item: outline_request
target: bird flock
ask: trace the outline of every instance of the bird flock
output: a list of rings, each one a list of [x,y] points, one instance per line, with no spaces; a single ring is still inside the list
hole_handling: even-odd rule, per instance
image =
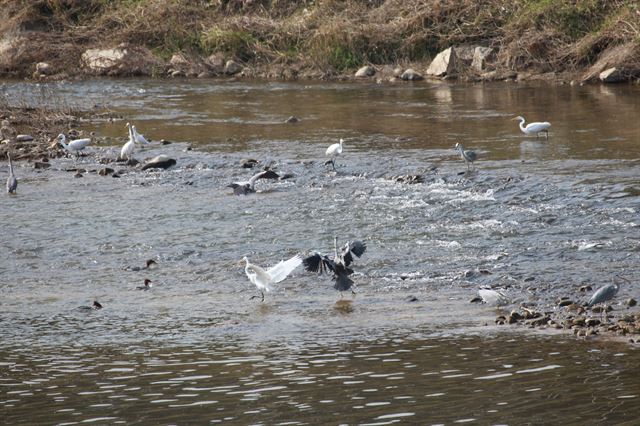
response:
[[[331,275],[334,289],[341,293],[350,290],[354,294],[353,288],[354,284],[352,264],[365,253],[367,245],[361,240],[348,241],[338,249],[338,237],[335,235],[333,256],[315,252],[304,258],[298,254],[267,269],[251,263],[246,256],[242,258],[245,273],[250,282],[259,290],[260,296],[254,295],[250,299],[259,298],[264,301],[265,293],[274,290],[273,285],[281,282],[302,264],[305,270],[310,273]],[[255,192],[255,182],[261,179],[278,179],[282,177],[268,167],[244,181],[234,182],[228,185],[236,195],[247,195]],[[150,143],[143,135],[137,132],[136,126],[128,122],[126,126],[128,130],[128,139],[120,151],[120,159],[131,161],[137,145],[146,145]],[[587,303],[588,307],[603,304],[614,298],[619,289],[619,284],[614,278],[614,282],[597,289]],[[525,117],[519,116],[512,119],[518,121],[520,130],[526,135],[534,135],[538,138],[541,133],[549,139],[550,122],[533,122],[525,125]],[[64,134],[59,134],[56,140],[68,153],[73,154],[78,158],[91,143],[91,138],[76,139],[68,142]],[[510,302],[503,292],[483,286],[478,292],[478,301],[496,306],[504,305]],[[340,139],[338,143],[331,144],[326,150],[325,156],[330,158],[324,163],[332,166],[333,171],[337,171],[336,160],[344,151],[344,140]],[[474,169],[474,163],[478,158],[476,152],[464,148],[463,144],[459,142],[453,146],[467,166],[467,171]],[[6,185],[8,194],[15,195],[17,191],[18,181],[15,175],[11,157],[8,152],[9,174]],[[176,161],[164,155],[159,155],[142,168],[144,170],[157,164],[164,168],[174,165]],[[137,290],[149,291],[152,287],[152,281],[145,278],[143,286],[136,287]],[[95,310],[104,307],[95,300],[93,305],[80,308]],[[130,270],[148,269],[157,263],[153,260],[148,260],[144,267]],[[629,281],[622,277],[616,276],[618,280]]]

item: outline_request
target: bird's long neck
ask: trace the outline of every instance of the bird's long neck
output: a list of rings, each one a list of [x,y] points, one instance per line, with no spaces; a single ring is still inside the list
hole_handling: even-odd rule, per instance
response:
[[[335,236],[334,239],[334,257],[337,261],[338,258],[337,243],[337,236]]]
[[[524,132],[526,128],[524,124],[525,123],[525,119],[521,117],[519,120],[519,125],[520,129]]]
[[[10,175],[12,175],[14,174],[13,169],[12,162],[11,158],[9,154],[7,154],[8,159],[9,163],[9,169]]]
[[[67,144],[65,143],[65,139],[66,139],[63,134],[60,138],[59,136],[59,142],[63,147],[64,149],[68,150],[69,148]]]

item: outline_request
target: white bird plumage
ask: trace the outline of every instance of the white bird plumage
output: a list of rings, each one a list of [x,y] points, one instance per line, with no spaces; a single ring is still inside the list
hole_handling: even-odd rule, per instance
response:
[[[325,155],[331,157],[331,160],[327,161],[332,163],[332,165],[335,172],[335,166],[335,158],[343,152],[343,146],[344,140],[341,138],[339,141],[339,143],[335,143],[329,146],[326,151]]]
[[[133,130],[133,126],[127,123],[129,134],[129,140],[122,146],[120,154],[120,158],[123,159],[131,160],[135,147],[135,142]]]
[[[285,261],[281,261],[272,267],[266,270],[257,265],[251,264],[246,256],[241,259],[246,262],[245,268],[245,272],[248,278],[258,289],[261,293],[262,302],[264,299],[264,291],[268,292],[272,290],[272,284],[274,284],[282,281],[294,270],[302,263],[302,258],[298,255],[297,255]],[[253,295],[252,299],[258,297]]]
[[[70,141],[67,145],[66,138],[64,134],[59,134],[57,138],[59,143],[63,146],[64,149],[71,153],[75,153],[77,157],[91,142],[91,139],[89,138],[78,139]]]
[[[7,180],[6,186],[8,195],[9,194],[15,194],[17,190],[18,181],[14,174],[12,163],[12,161],[9,153],[7,151],[7,155],[9,163],[9,176]]]
[[[490,288],[481,288],[478,290],[478,294],[482,301],[482,302],[492,306],[502,306],[508,304],[509,302],[508,298],[501,292]]]
[[[146,145],[150,143],[142,134],[138,133],[135,125],[130,125],[132,124],[128,123],[126,125],[132,132],[134,141],[139,144]]]
[[[548,138],[548,131],[551,126],[550,122],[534,122],[530,123],[525,126],[525,117],[519,116],[512,119],[519,121],[519,126],[522,132],[527,135],[531,135],[535,134],[537,138],[540,133],[545,133],[547,140]]]

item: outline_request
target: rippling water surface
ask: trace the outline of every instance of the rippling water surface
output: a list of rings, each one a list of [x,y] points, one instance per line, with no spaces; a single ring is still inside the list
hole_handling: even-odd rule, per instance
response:
[[[524,85],[454,85],[435,83],[392,85],[105,80],[43,87],[7,82],[2,88],[11,98],[34,103],[45,93],[54,102],[106,105],[134,123],[149,138],[175,141],[170,145],[155,143],[134,155],[141,160],[164,152],[178,159],[178,166],[165,172],[124,171],[121,179],[97,176],[95,157],[53,160],[50,170],[36,171],[28,163],[18,164],[19,195],[1,200],[0,413],[9,424],[96,423],[381,424],[404,423],[439,424],[474,422],[482,424],[598,423],[631,424],[639,417],[638,350],[626,344],[576,341],[567,336],[528,336],[517,329],[492,327],[495,309],[468,304],[480,284],[501,285],[513,301],[550,306],[559,295],[584,300],[579,286],[608,284],[616,272],[635,279],[621,289],[618,300],[637,295],[640,150],[640,91],[634,87],[584,87]],[[330,253],[334,237],[366,240],[369,250],[355,264],[356,296],[334,292],[330,280],[297,270],[260,304],[238,261],[245,255],[263,267],[310,249]],[[258,193],[237,198],[225,185],[253,174],[238,165],[243,158],[254,158],[293,178],[258,184]],[[114,143],[92,148],[100,156],[116,156],[125,134],[124,122],[97,121],[86,126]],[[549,140],[523,136],[510,118],[519,114],[532,121],[550,120],[553,125]],[[344,137],[345,149],[334,174],[323,164],[325,147]],[[452,147],[457,141],[478,152],[476,171],[470,173]],[[421,175],[424,183],[398,183],[398,175]],[[151,292],[134,290],[146,277],[155,281]],[[90,170],[80,179],[65,170],[76,166]],[[136,270],[150,257],[159,263],[153,270]],[[82,310],[97,299],[106,307],[101,311]],[[291,114],[301,118],[298,124],[283,123]]]

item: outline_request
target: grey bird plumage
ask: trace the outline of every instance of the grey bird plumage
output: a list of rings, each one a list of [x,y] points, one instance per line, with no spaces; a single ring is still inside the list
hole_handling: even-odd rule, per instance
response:
[[[620,285],[616,283],[615,278],[617,278],[627,282],[629,282],[628,280],[616,274],[612,283],[599,288],[595,292],[590,299],[587,304],[588,307],[591,307],[597,304],[606,302],[614,298],[618,292]]]
[[[361,241],[348,242],[343,246],[339,253],[337,247],[337,236],[334,239],[334,258],[332,259],[328,256],[316,252],[303,260],[303,265],[307,271],[319,274],[333,272],[332,278],[335,282],[333,287],[340,292],[345,291],[350,289],[354,283],[350,276],[355,272],[349,267],[357,257],[361,257],[366,250],[366,244]]]
[[[235,182],[227,186],[234,189],[234,195],[246,195],[250,193],[255,192],[255,182],[259,179],[278,179],[281,177],[277,173],[269,169],[266,169],[254,175],[247,181]]]
[[[473,151],[469,150],[465,150],[462,144],[460,143],[456,143],[455,147],[453,148],[459,151],[462,159],[464,160],[467,165],[467,169],[469,170],[469,164],[473,165],[474,161],[476,161],[477,157],[477,154]]]
[[[9,176],[7,180],[6,185],[7,193],[11,194],[15,194],[17,190],[18,183],[17,179],[14,174],[12,163],[12,161],[9,153],[7,153],[7,155],[9,163]]]

